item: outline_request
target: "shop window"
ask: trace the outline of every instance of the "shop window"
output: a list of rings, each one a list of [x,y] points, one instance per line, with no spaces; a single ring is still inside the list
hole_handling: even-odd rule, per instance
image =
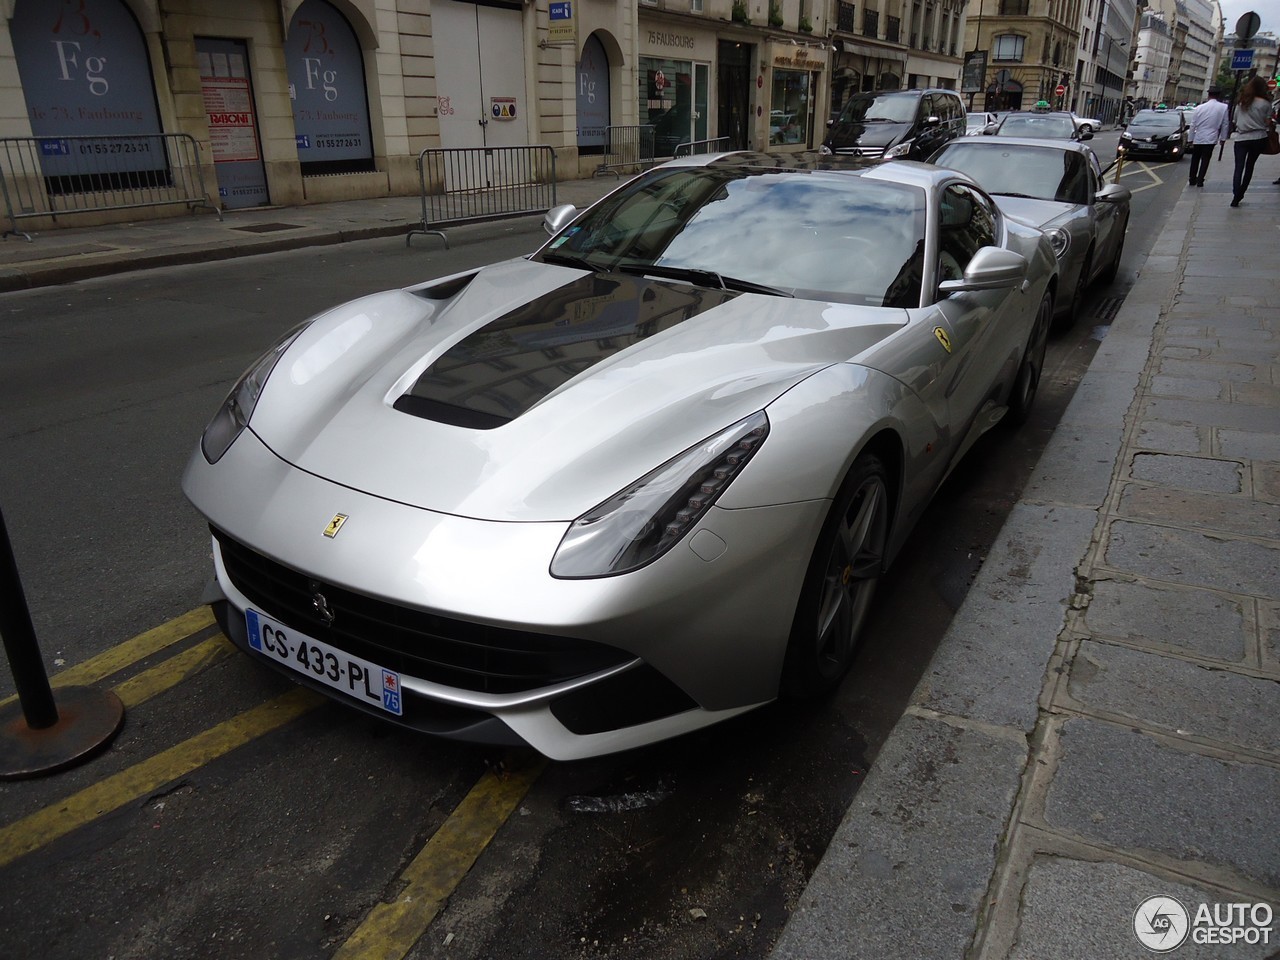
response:
[[[610,122],[610,81],[608,56],[599,38],[593,34],[585,42],[582,55],[577,67],[577,143],[580,154],[600,154],[605,152],[606,129]]]
[[[672,157],[677,146],[705,138],[709,89],[709,68],[704,64],[663,59],[641,57],[639,63],[639,122],[654,126],[655,157]]]
[[[808,72],[778,69],[773,70],[773,83],[770,116],[770,144],[808,144],[810,127],[810,85],[811,77]]]
[[[10,23],[13,50],[32,133],[41,139],[39,161],[47,190],[52,194],[167,186],[172,182],[164,147],[155,135],[162,133],[147,47],[137,22],[122,0],[82,0],[75,5],[50,3],[45,0],[19,0]],[[60,138],[98,135],[116,137],[131,135],[141,138],[131,142],[68,141]],[[92,158],[93,173],[85,173],[86,156]]]
[[[292,101],[298,159],[304,176],[368,171],[375,170],[362,51],[348,20],[325,0],[306,0],[294,14],[284,48]]]

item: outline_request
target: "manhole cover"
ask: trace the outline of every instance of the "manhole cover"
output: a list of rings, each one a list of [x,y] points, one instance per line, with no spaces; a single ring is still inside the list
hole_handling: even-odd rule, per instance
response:
[[[265,233],[295,229],[300,229],[301,225],[268,222],[231,228],[239,231],[257,233]]]

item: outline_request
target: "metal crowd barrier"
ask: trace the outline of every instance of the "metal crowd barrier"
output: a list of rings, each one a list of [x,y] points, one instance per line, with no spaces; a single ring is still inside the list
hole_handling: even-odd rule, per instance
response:
[[[427,148],[420,153],[417,162],[421,188],[422,222],[405,237],[407,247],[415,234],[438,235],[448,249],[448,239],[441,227],[545,212],[556,205],[556,154],[549,145],[464,148]]]
[[[653,125],[610,125],[605,128],[605,152],[602,163],[595,171],[593,176],[609,174],[619,177],[621,169],[626,168],[628,172],[638,172],[653,166],[655,162],[655,129]]]
[[[198,142],[189,134],[122,135],[0,138],[0,179],[10,228],[3,233],[32,238],[18,227],[17,220],[102,211],[177,204],[212,208],[221,220],[221,211],[206,194]]]
[[[729,137],[724,137],[714,138],[680,143],[675,147],[674,158],[712,153],[722,152],[729,149]]]

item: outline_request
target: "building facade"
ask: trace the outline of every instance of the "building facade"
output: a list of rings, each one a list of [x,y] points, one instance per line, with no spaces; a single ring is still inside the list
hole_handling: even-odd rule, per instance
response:
[[[1079,44],[1082,0],[975,0],[968,12],[965,27],[965,49],[977,53],[966,59],[965,93],[972,109],[991,110],[1029,109],[1041,100],[1060,107],[1069,107],[1075,95],[1074,52]]]
[[[1172,32],[1162,16],[1144,12],[1141,20],[1138,37],[1138,49],[1135,56],[1134,77],[1134,108],[1139,109],[1153,107],[1162,102],[1169,71],[1173,46]]]

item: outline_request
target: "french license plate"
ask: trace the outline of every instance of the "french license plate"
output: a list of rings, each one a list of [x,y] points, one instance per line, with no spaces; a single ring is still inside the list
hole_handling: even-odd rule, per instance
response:
[[[1138,143],[1133,145],[1140,150],[1152,150],[1156,149],[1157,144],[1149,143]]]
[[[399,674],[348,653],[284,625],[253,609],[246,609],[245,614],[249,644],[257,652],[369,705],[376,706],[397,716],[402,716],[402,700]]]

